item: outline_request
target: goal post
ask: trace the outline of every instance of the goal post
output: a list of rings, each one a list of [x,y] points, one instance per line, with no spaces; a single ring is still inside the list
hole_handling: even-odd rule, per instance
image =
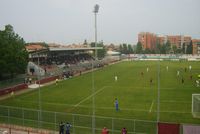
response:
[[[194,118],[200,118],[200,94],[192,94],[192,114]]]

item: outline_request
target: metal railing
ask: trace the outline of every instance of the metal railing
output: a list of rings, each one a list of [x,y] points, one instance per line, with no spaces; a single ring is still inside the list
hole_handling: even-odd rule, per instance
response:
[[[48,111],[41,111],[42,117],[40,120],[39,116],[40,112],[39,110],[23,108],[7,106],[4,106],[0,105],[0,121],[1,123],[10,124],[14,124],[26,127],[31,127],[39,129],[37,130],[44,129],[48,129],[54,132],[55,134],[59,129],[59,124],[62,120],[63,123],[69,122],[72,126],[71,131],[71,133],[76,134],[78,134],[83,132],[86,134],[90,134],[92,131],[92,116],[90,115],[75,114],[58,112]],[[109,129],[110,133],[111,134],[116,134],[120,133],[122,128],[125,127],[128,131],[129,134],[155,134],[156,132],[157,126],[157,122],[155,121],[139,120],[133,119],[115,118],[113,117],[95,116],[95,129],[96,133],[101,133],[102,128],[105,127]]]

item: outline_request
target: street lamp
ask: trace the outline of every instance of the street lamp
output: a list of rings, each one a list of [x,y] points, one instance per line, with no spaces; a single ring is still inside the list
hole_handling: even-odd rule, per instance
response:
[[[92,110],[93,108],[92,113],[92,134],[95,134],[95,95],[94,97],[95,92],[95,88],[94,75],[94,60],[92,63],[92,95],[93,93],[92,102]],[[99,9],[99,5],[97,3],[94,7],[94,12],[93,10],[95,17],[95,61],[97,58],[97,49],[96,51],[97,43],[97,14]]]

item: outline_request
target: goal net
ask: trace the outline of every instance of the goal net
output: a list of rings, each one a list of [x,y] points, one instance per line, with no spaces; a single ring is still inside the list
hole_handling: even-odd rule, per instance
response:
[[[192,114],[194,118],[200,118],[200,94],[192,94]]]

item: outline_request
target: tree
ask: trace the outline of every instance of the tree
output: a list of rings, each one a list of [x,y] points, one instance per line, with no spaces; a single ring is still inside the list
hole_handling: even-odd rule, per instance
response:
[[[156,52],[153,48],[153,50],[151,50],[151,54],[156,54]]]
[[[161,47],[162,47],[160,43],[157,43],[156,46],[155,52],[158,54],[161,52]]]
[[[186,50],[186,54],[193,54],[193,49],[192,40],[191,40],[189,45],[188,45]]]
[[[5,29],[6,30],[0,31],[0,66],[0,80],[3,76],[4,75],[8,75],[8,74],[12,77],[14,77],[15,74],[24,73],[27,66],[28,60],[28,54],[25,48],[25,41],[19,35],[15,33],[12,26],[11,25],[7,25],[6,24]]]
[[[142,46],[141,42],[138,42],[136,46],[136,52],[137,54],[141,54],[142,52]]]
[[[104,42],[100,42],[100,44],[99,42],[97,46],[99,47],[103,47],[101,48],[103,49],[97,50],[97,57],[101,59],[105,57],[106,51],[105,47],[103,43]]]
[[[182,49],[178,48],[177,51],[177,53],[180,53],[178,54],[182,53]]]
[[[119,49],[120,53],[123,53],[123,48],[121,44],[120,43]]]
[[[166,53],[170,53],[171,48],[171,44],[169,40],[168,40],[165,45]]]
[[[166,46],[167,45],[163,44],[160,49],[160,53],[162,54],[166,54]]]
[[[99,58],[100,59],[105,57],[106,51],[105,47],[103,43],[104,42],[100,42],[96,44],[97,47],[102,47],[102,49],[97,49],[97,58]],[[95,43],[96,42],[92,42],[90,45],[92,46],[90,47],[95,47]]]
[[[172,48],[174,54],[178,53],[177,52],[177,46],[175,45],[173,45]]]
[[[185,54],[186,52],[186,46],[184,42],[182,48],[182,53]]]
[[[133,49],[131,45],[129,43],[128,46],[128,54],[132,54],[133,53]]]
[[[127,44],[124,43],[123,46],[123,52],[124,54],[128,54],[128,51]]]
[[[121,44],[120,43],[119,49],[120,53],[127,54],[133,53],[133,49],[131,45],[129,43],[128,45],[125,43]]]
[[[145,54],[150,54],[151,52],[152,51],[148,48],[147,47],[144,51]]]

